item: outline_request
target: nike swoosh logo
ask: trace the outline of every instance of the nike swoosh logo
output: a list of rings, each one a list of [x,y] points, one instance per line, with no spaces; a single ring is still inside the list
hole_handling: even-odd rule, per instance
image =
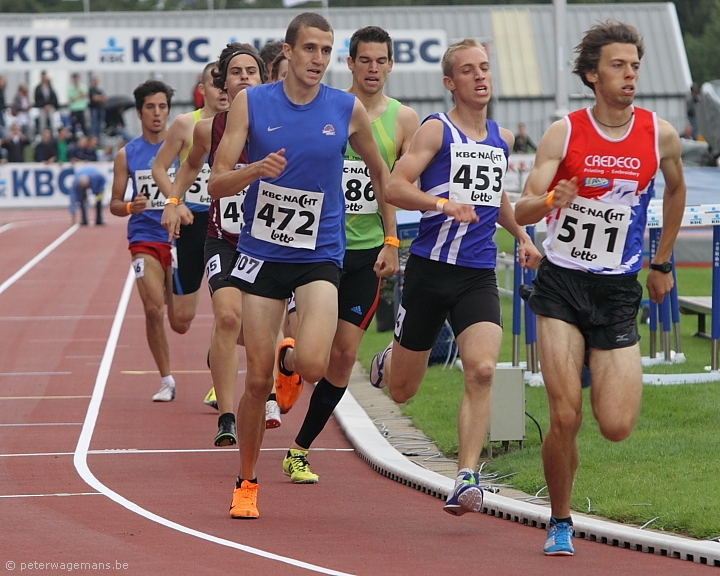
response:
[[[283,127],[282,126],[279,126],[275,127],[268,127],[267,130],[269,132],[271,132],[279,129]]]

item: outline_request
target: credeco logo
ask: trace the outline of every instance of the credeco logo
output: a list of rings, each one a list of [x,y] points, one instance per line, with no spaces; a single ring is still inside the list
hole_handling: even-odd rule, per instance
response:
[[[585,159],[585,163],[586,167],[622,168],[635,170],[639,170],[641,167],[641,162],[638,158],[628,157],[602,156],[589,155]]]

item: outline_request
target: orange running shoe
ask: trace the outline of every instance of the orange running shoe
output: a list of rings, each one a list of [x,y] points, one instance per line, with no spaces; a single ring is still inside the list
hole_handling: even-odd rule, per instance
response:
[[[275,390],[277,403],[282,414],[287,413],[292,407],[297,400],[302,390],[303,382],[299,374],[294,372],[289,375],[284,375],[280,368],[280,360],[283,350],[289,348],[294,348],[296,341],[292,338],[285,338],[280,344],[278,350],[276,364],[277,375],[275,382]]]
[[[258,484],[243,480],[240,487],[234,490],[230,512],[231,518],[238,519],[255,519],[259,517],[259,513],[257,507],[257,498]]]

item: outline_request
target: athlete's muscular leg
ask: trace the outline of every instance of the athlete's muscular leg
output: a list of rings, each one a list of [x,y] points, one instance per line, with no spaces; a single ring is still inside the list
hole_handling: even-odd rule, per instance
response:
[[[241,330],[242,312],[242,293],[236,287],[223,287],[216,290],[212,296],[212,304],[215,321],[210,347],[210,368],[217,399],[219,414],[234,413],[234,392],[237,380],[238,370],[237,340]]]
[[[590,393],[594,415],[600,427],[600,431],[606,439],[617,442],[625,440],[633,430],[640,409],[642,390],[642,371],[639,344],[633,346],[611,350],[592,349],[590,356],[590,368],[592,376],[592,384]]]
[[[163,323],[164,315],[165,292],[170,270],[163,270],[161,263],[148,254],[140,253],[133,256],[133,261],[144,259],[144,272],[142,277],[136,279],[139,294],[143,303],[146,323],[146,332],[148,344],[161,376],[164,377],[170,375],[169,347]]]
[[[396,339],[392,344],[392,350],[387,354],[384,366],[384,376],[390,396],[396,403],[404,403],[416,394],[423,379],[426,371],[431,350],[421,351],[413,351],[401,346]]]
[[[285,306],[285,300],[276,300],[253,295],[242,292],[243,326],[246,345],[247,371],[245,381],[245,390],[239,404],[237,415],[238,439],[240,454],[240,479],[252,479],[256,477],[256,465],[265,429],[265,403],[273,385],[273,368],[275,361],[275,342],[283,317]]]
[[[191,294],[181,295],[172,294],[172,306],[169,305],[169,310],[168,315],[171,328],[177,333],[182,334],[186,333],[190,328],[192,322],[195,317],[199,298],[199,289]]]
[[[537,315],[538,351],[549,405],[550,427],[542,446],[542,456],[545,475],[551,502],[552,515],[557,518],[565,518],[570,516],[570,500],[573,482],[579,461],[576,438],[582,422],[582,396],[580,378],[584,355],[584,338],[576,327],[560,320]]]
[[[502,339],[502,329],[499,325],[489,322],[479,322],[468,327],[458,335],[457,341],[463,365],[464,392],[461,401],[458,414],[458,434],[459,440],[458,469],[475,469],[486,437],[490,419],[491,393],[497,359]]]
[[[298,287],[295,291],[297,306],[298,323],[295,348],[288,351],[283,362],[287,369],[298,373],[306,382],[317,382],[324,376],[329,362],[331,348],[337,325],[338,308],[337,303],[337,288],[330,282],[320,280]]]
[[[347,387],[357,356],[360,343],[365,333],[364,330],[344,320],[338,320],[337,327],[332,345],[329,364],[326,371],[325,378],[334,385],[338,387]]]

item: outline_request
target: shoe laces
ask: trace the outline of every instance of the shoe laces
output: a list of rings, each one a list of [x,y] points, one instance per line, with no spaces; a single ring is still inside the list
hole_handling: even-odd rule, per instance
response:
[[[571,539],[573,530],[572,526],[567,523],[563,522],[562,523],[554,524],[553,529],[553,538],[556,544],[563,545],[569,544]]]
[[[232,502],[233,507],[251,504],[254,506],[257,492],[256,485],[244,482],[240,489],[239,489],[234,492],[233,503]]]
[[[291,456],[290,468],[295,472],[305,472],[309,470],[309,464],[305,455],[301,453],[296,453]]]

